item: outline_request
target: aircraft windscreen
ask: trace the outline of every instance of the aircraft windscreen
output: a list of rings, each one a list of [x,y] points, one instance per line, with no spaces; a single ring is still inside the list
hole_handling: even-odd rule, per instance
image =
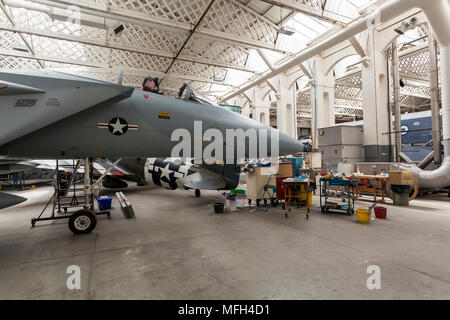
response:
[[[186,101],[191,101],[197,103],[208,105],[212,106],[219,107],[219,105],[200,93],[196,90],[192,88],[189,84],[184,84],[180,89],[179,94],[179,98],[180,98]]]

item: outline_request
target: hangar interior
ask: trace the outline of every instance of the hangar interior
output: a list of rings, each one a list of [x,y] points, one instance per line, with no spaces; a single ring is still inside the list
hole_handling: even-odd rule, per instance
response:
[[[450,298],[449,236],[450,158],[450,0],[387,0],[0,0],[0,109],[0,213],[0,299],[433,299]],[[115,110],[139,100],[162,105],[158,121],[177,121],[176,111],[187,107],[185,119],[212,121],[222,131],[222,115],[233,129],[272,128],[281,133],[277,171],[261,157],[250,158],[240,166],[181,164],[164,152],[164,139],[140,121],[146,119],[145,108],[101,118],[110,103]],[[66,288],[67,266],[79,266],[82,273],[80,290]],[[94,207],[106,214],[89,219],[65,215],[75,207]],[[368,288],[369,266],[378,266],[382,274],[381,288]],[[148,132],[147,137],[124,140],[123,153],[112,152],[118,139]],[[70,93],[69,104],[48,94],[54,87]],[[104,150],[90,154],[82,148],[96,139]],[[53,119],[46,108],[65,108],[70,112]],[[144,144],[154,145],[159,151],[140,153]],[[158,85],[157,97],[146,85],[149,81]],[[112,207],[103,209],[100,195],[112,202]],[[205,106],[233,113],[208,113]],[[98,91],[96,103],[83,102]],[[99,93],[111,83],[111,94]],[[88,94],[74,91],[92,87]],[[70,139],[78,139],[76,148]],[[66,142],[67,149],[57,149]]]

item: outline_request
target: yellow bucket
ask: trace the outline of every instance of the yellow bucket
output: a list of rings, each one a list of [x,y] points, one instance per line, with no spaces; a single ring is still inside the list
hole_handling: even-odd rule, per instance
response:
[[[371,211],[370,211],[366,209],[356,209],[356,211],[357,221],[361,223],[370,223],[371,217]]]

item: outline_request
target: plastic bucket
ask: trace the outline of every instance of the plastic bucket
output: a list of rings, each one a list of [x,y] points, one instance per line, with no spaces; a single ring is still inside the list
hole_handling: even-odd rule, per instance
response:
[[[356,209],[356,211],[357,221],[361,223],[370,223],[371,215],[371,211],[370,211],[366,209]]]
[[[111,197],[107,197],[103,196],[105,197],[99,197],[97,198],[99,210],[105,211],[110,210],[111,210],[112,206],[112,199]]]
[[[374,210],[376,218],[381,219],[386,219],[387,217],[387,209],[384,207],[378,206],[374,208]]]
[[[218,202],[219,203],[214,203],[214,213],[218,214],[223,213],[224,213],[224,203]]]

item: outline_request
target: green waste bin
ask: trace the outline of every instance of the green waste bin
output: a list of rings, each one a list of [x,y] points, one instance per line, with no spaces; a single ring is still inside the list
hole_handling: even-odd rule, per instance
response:
[[[395,206],[409,206],[409,194],[411,190],[411,186],[409,185],[391,185],[391,188],[393,196],[393,202]]]

